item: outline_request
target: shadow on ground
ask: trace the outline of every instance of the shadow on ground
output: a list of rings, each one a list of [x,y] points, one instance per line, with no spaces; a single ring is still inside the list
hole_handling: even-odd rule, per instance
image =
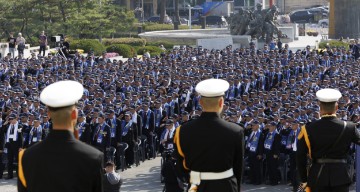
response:
[[[151,170],[147,173],[137,174],[134,178],[128,179],[124,179],[123,184],[121,188],[121,191],[127,192],[134,191],[145,191],[158,192],[162,191],[163,187],[163,186],[160,181],[160,166],[156,166],[149,169]]]

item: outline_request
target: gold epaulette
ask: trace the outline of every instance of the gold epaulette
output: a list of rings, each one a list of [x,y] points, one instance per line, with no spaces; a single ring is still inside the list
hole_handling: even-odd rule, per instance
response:
[[[183,167],[187,170],[191,170],[186,166],[185,157],[185,156],[181,148],[180,143],[180,130],[181,126],[179,126],[176,128],[176,132],[174,138],[174,142],[177,147],[177,150],[179,154],[183,159]]]
[[[25,150],[21,150],[19,153],[18,160],[19,161],[18,164],[18,173],[19,179],[24,187],[25,187],[26,189],[27,185],[24,175],[22,163],[22,158]]]
[[[304,136],[305,142],[308,148],[308,152],[310,159],[312,158],[311,153],[311,147],[309,138],[306,130],[305,126],[304,124],[301,128],[301,130],[298,136],[298,138],[299,140],[303,138]]]

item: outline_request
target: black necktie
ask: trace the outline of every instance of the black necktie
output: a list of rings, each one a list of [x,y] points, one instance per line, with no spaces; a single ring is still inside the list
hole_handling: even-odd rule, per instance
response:
[[[99,125],[97,129],[97,131],[95,135],[94,136],[94,140],[97,140],[101,127],[101,125]]]
[[[170,139],[170,136],[171,132],[170,129],[167,136],[167,141],[171,140]]]
[[[14,134],[14,125],[11,125],[10,134]]]
[[[296,138],[296,132],[294,132],[292,140],[292,143],[294,143]]]

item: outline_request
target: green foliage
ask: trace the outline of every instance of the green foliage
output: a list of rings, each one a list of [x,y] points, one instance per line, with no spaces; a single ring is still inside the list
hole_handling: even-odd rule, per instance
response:
[[[116,33],[127,31],[132,28],[135,21],[134,12],[119,6],[111,4],[114,0],[102,0],[100,1],[88,0],[5,0],[0,0],[0,30],[5,32],[1,34],[0,38],[7,38],[10,32],[22,32],[28,43],[35,45],[38,43],[36,38],[44,30],[48,37],[60,34],[68,35],[79,38],[96,38],[100,40],[104,37],[111,37]]]
[[[319,48],[323,49],[327,47],[325,46],[328,45],[331,47],[343,47],[348,48],[349,46],[349,44],[348,43],[337,40],[329,40],[327,41],[323,41],[319,43]]]
[[[146,42],[146,40],[145,39],[137,38],[115,38],[113,39],[103,39],[102,43],[106,46],[108,46],[114,44],[125,44],[133,46],[145,46]]]
[[[75,40],[71,41],[70,45],[70,49],[83,49],[85,53],[92,51],[96,54],[94,55],[100,55],[106,50],[105,46],[98,41],[99,40],[89,39],[83,39],[79,40]]]
[[[107,4],[100,6],[92,2],[88,7],[82,8],[80,12],[75,15],[71,22],[71,26],[77,30],[82,36],[89,37],[98,37],[101,41],[102,37],[107,37],[117,32],[123,31],[131,27],[135,21],[135,18],[133,12],[129,11],[117,6]]]
[[[144,25],[143,26],[143,30],[147,32],[154,31],[171,30],[175,29],[173,28],[175,27],[171,24],[164,24],[152,23],[148,23]],[[190,28],[186,25],[179,25],[179,30],[185,30]],[[192,29],[201,29],[201,27],[199,26],[192,26]]]
[[[107,52],[115,52],[124,57],[125,58],[130,58],[134,56],[136,52],[135,53],[135,49],[131,46],[124,44],[115,44],[111,45],[106,48]]]
[[[146,46],[144,47],[140,47],[137,52],[138,55],[143,55],[147,50],[150,53],[151,57],[158,55],[159,55],[163,52],[164,52],[163,50],[158,47],[154,46]]]
[[[143,54],[143,50],[144,46],[133,46],[134,49],[136,54],[139,55],[141,55],[138,53],[142,52]],[[140,49],[141,49],[141,50],[140,51]]]

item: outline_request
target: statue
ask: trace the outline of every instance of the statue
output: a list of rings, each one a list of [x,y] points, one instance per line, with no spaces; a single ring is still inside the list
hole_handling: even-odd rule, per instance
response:
[[[252,12],[245,10],[241,8],[237,14],[233,15],[229,18],[229,27],[231,35],[250,35],[254,38],[260,39],[264,39],[268,44],[274,36],[274,33],[279,34],[279,30],[276,25],[278,25],[276,18],[278,11],[275,5],[268,9],[262,9],[262,4],[258,3],[255,10]]]
[[[264,13],[262,9],[262,4],[260,3],[259,2],[256,6],[256,10],[252,11],[253,19],[249,24],[250,29],[246,32],[246,35],[250,35],[256,38],[258,38],[261,36],[263,36],[264,17]]]
[[[244,35],[248,29],[249,24],[252,18],[251,19],[251,15],[249,11],[242,8],[240,8],[239,13],[236,14],[231,17],[230,18],[229,27],[230,25],[230,33],[233,35]]]
[[[278,10],[277,11],[277,7],[274,5],[266,12],[264,20],[264,24],[263,29],[266,36],[266,40],[265,40],[267,43],[270,42],[274,35],[274,33],[279,34],[280,31],[276,25],[277,24],[278,24],[276,19]]]

